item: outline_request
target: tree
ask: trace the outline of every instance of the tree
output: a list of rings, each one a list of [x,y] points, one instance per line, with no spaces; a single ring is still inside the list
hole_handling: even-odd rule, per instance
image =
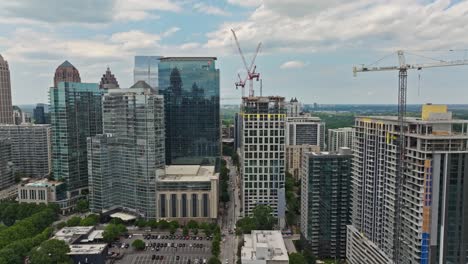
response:
[[[195,228],[193,230],[192,228],[192,232],[194,235],[198,235],[198,230],[199,229]]]
[[[221,262],[217,257],[213,256],[209,259],[208,264],[221,264]]]
[[[158,223],[159,228],[164,230],[169,228],[170,224],[165,220],[160,220]]]
[[[156,229],[158,226],[158,222],[154,219],[150,219],[152,220],[148,220],[147,225],[148,226],[153,229]]]
[[[238,220],[237,225],[236,223],[237,229],[237,231],[241,234],[246,234],[251,233],[251,231],[256,229],[256,225],[255,220],[251,217],[245,217],[243,218]]]
[[[289,263],[292,264],[306,264],[306,261],[303,255],[299,253],[293,253],[289,254]]]
[[[189,232],[189,230],[187,226],[184,226],[183,230],[183,234],[184,236],[188,236]]]
[[[88,211],[89,209],[89,204],[88,200],[84,199],[79,199],[81,200],[78,200],[76,207],[76,211],[83,213]]]
[[[172,225],[170,225],[169,230],[170,230],[170,234],[172,235],[175,234],[175,233],[177,229],[178,228],[176,228]]]
[[[47,240],[43,242],[40,246],[32,250],[30,256],[30,264],[42,264],[57,263],[62,264],[69,263],[73,263],[67,253],[70,252],[69,246],[63,241],[54,239],[50,239],[52,240]]]
[[[132,246],[137,250],[141,250],[145,249],[145,245],[144,241],[140,240],[141,239],[137,239],[133,241]]]
[[[16,217],[17,213],[17,209],[16,209],[14,204],[10,204],[3,210],[2,215],[2,219],[3,223],[7,226],[10,226],[14,224],[17,218]]]
[[[89,215],[85,218],[80,221],[80,226],[94,226],[98,224],[100,219],[99,215],[94,214],[90,214],[92,215]]]
[[[276,222],[276,220],[272,215],[273,210],[270,206],[264,205],[258,205],[252,210],[254,220],[256,225],[256,229],[261,230],[271,230]]]
[[[67,226],[67,223],[65,222],[59,222],[56,226],[57,229],[59,230]]]
[[[108,224],[105,229],[103,233],[103,240],[109,243],[117,239],[118,237],[127,232],[127,228],[122,224],[116,224],[118,225],[112,224]]]
[[[216,239],[214,239],[212,243],[212,247],[211,251],[213,256],[219,257],[220,251],[220,241]]]
[[[67,226],[71,227],[75,226],[79,226],[81,222],[81,218],[77,216],[74,216],[67,221]]]
[[[140,228],[142,228],[146,226],[147,225],[147,221],[141,218],[140,218],[135,221],[135,225],[139,227]],[[155,219],[154,221],[156,222]]]
[[[170,222],[169,221],[170,226],[175,228],[175,229],[179,228],[179,222],[175,220],[174,220]]]
[[[198,222],[197,222],[194,220],[190,220],[187,224],[187,225],[189,229],[193,229],[198,228]]]

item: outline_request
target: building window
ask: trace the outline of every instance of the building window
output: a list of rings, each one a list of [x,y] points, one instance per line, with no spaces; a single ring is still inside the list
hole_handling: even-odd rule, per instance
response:
[[[160,217],[166,217],[166,196],[165,194],[161,194],[160,197]]]
[[[197,198],[197,194],[192,194],[192,217],[196,217],[198,216],[197,213],[198,209],[197,207],[198,203]]]
[[[209,205],[208,194],[203,194],[203,217],[209,217],[208,213],[209,211]]]
[[[177,195],[175,194],[171,194],[171,217],[177,217]]]
[[[187,217],[187,194],[182,194],[182,202],[181,200],[182,206],[182,217]]]

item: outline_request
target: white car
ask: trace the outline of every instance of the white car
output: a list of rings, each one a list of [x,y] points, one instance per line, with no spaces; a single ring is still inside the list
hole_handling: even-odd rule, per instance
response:
[[[226,259],[225,262],[227,264],[229,263],[228,259]]]

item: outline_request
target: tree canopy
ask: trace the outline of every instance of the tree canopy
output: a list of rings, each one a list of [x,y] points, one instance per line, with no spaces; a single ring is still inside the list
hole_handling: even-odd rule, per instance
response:
[[[292,264],[306,264],[306,261],[303,255],[299,253],[291,253],[289,256],[289,263]]]
[[[127,232],[127,228],[122,224],[108,224],[105,229],[103,233],[103,239],[107,242],[109,243],[117,239],[118,237]]]
[[[48,264],[53,263],[62,264],[73,263],[69,256],[66,254],[71,251],[69,247],[64,241],[54,239],[43,241],[40,246],[32,250],[30,256],[30,264]]]
[[[132,246],[137,250],[141,250],[145,249],[145,245],[144,241],[141,240],[141,239],[137,239],[133,241]]]

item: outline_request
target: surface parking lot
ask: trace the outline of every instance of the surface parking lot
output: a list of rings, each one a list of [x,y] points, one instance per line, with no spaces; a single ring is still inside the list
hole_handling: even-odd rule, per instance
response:
[[[143,251],[135,251],[131,246],[127,249],[119,249],[124,251],[124,258],[114,263],[135,264],[166,263],[180,263],[201,264],[206,263],[211,256],[211,238],[198,236],[166,235],[155,234],[136,234],[129,238],[124,238],[119,241],[123,243],[131,245],[134,240],[139,239],[144,241],[146,246]]]

